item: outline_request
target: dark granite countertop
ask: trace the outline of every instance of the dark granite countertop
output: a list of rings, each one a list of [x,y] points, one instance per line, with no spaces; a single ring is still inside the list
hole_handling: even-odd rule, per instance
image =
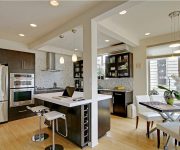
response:
[[[103,89],[98,89],[98,91],[102,91],[113,92],[131,92],[133,91],[127,90],[121,90],[109,89],[105,89],[101,88]]]
[[[58,87],[54,88],[39,88],[35,89],[35,93],[34,91],[35,94],[47,93],[60,92],[64,91],[64,88]]]

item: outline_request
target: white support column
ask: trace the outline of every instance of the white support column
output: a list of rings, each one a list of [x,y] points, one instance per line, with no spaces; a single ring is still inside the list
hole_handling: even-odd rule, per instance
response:
[[[83,58],[84,84],[84,97],[87,99],[92,99],[93,101],[91,109],[91,141],[90,145],[91,147],[95,147],[98,143],[98,104],[96,100],[97,100],[97,23],[93,20],[87,20],[83,25]]]

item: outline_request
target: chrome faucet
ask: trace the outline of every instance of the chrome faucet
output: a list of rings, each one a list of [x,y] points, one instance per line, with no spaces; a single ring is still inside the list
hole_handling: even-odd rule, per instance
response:
[[[53,88],[57,88],[57,83],[55,81],[53,84]]]

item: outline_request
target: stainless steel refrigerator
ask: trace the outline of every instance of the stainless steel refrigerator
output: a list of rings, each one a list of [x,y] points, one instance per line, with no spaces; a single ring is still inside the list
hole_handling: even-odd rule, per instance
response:
[[[8,121],[8,67],[0,64],[0,123],[2,123]]]

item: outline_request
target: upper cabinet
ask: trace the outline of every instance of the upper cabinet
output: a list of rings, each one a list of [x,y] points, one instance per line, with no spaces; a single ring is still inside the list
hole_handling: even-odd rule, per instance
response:
[[[74,78],[83,78],[83,60],[79,60],[81,61],[74,62]]]
[[[131,53],[125,53],[121,54],[108,56],[106,57],[105,74],[107,78],[117,78],[128,77],[132,77],[133,75],[133,54]]]
[[[31,53],[22,52],[10,50],[0,49],[0,63],[3,64],[8,64],[9,68],[9,72],[17,73],[21,72],[22,73],[34,73],[35,71],[35,54]]]

